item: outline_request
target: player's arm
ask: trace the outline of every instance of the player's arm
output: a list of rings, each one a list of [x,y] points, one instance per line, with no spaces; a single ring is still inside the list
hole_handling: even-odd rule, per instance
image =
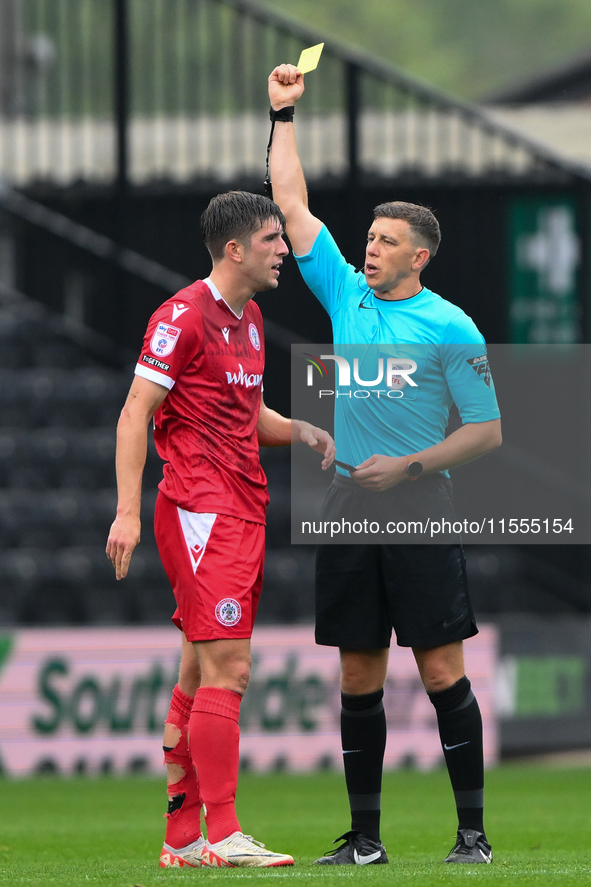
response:
[[[270,409],[261,400],[261,406],[257,428],[258,441],[260,446],[286,446],[303,442],[323,455],[322,470],[327,469],[332,463],[335,457],[336,450],[333,438],[324,430],[312,425],[304,420],[289,419]]]
[[[106,553],[115,568],[117,580],[127,576],[130,559],[134,549],[140,540],[140,519],[142,478],[147,454],[148,425],[168,393],[168,388],[137,375],[132,384],[117,426],[116,466],[118,501],[116,518],[111,527],[106,549]]]
[[[431,473],[457,467],[480,457],[500,446],[502,439],[500,418],[483,422],[464,424],[442,441],[422,451],[410,454],[414,461],[420,461],[423,466],[423,473]],[[406,470],[408,462],[407,456],[391,457],[383,455],[374,455],[359,465],[351,475],[362,487],[376,491],[383,491],[409,479]]]
[[[303,172],[298,154],[293,123],[276,121],[271,149],[270,168],[274,200],[280,207],[286,218],[288,236],[296,255],[308,255],[322,227],[322,222],[309,212],[307,191]],[[294,65],[283,64],[275,68],[269,78],[269,95],[271,107],[275,110],[295,105],[304,91],[304,77]]]

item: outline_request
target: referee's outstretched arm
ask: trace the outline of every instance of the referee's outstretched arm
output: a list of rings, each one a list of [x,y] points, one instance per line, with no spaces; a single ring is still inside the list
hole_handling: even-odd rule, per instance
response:
[[[309,212],[307,191],[303,172],[298,155],[293,122],[277,120],[275,124],[271,149],[270,167],[274,201],[279,205],[286,218],[287,224],[286,231],[296,255],[306,255],[311,249],[322,227],[322,222]],[[275,68],[269,78],[269,96],[272,110],[294,106],[304,93],[304,75],[293,65],[284,64]]]

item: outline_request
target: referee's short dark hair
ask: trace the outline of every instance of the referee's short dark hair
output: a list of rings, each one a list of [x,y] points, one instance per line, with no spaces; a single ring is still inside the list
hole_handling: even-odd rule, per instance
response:
[[[408,223],[413,233],[413,239],[416,244],[429,250],[431,258],[436,255],[441,239],[440,226],[433,212],[427,207],[402,201],[391,201],[379,205],[374,208],[374,220],[383,217],[403,220]]]
[[[270,219],[276,219],[285,230],[286,220],[278,205],[265,196],[243,191],[229,191],[218,195],[211,199],[200,220],[202,237],[213,259],[218,260],[223,257],[225,244],[232,240],[249,242],[252,234],[259,229]]]

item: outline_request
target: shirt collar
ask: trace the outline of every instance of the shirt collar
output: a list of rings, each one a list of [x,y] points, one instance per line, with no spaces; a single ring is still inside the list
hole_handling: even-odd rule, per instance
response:
[[[242,319],[242,314],[238,315],[228,304],[221,294],[218,289],[212,281],[210,277],[206,277],[203,281],[208,287],[211,291],[213,296],[216,301],[222,301],[226,306],[234,315],[238,319]]]

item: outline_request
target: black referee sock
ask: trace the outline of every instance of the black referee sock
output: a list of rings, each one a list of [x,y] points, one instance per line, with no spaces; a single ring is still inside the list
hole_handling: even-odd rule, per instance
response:
[[[351,829],[362,833],[376,841],[380,841],[380,820],[381,790],[383,763],[386,741],[386,722],[383,701],[383,688],[373,693],[362,695],[349,695],[341,692],[341,732],[344,766],[351,813]]]
[[[459,822],[458,829],[471,828],[484,834],[483,819],[484,779],[482,721],[479,707],[467,677],[463,676],[460,680],[446,690],[428,694],[430,699],[436,710],[441,742],[455,798]]]

